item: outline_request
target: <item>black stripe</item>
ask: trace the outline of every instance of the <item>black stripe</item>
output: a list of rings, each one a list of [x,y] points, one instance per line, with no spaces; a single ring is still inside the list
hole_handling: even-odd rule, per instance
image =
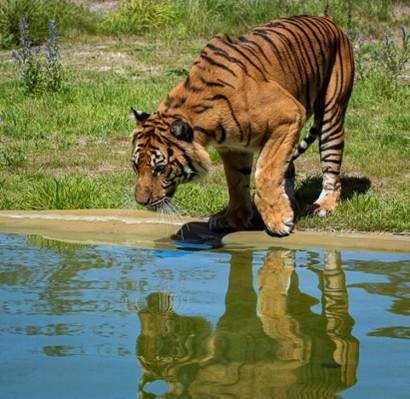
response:
[[[330,145],[327,147],[322,148],[321,149],[322,152],[325,152],[335,150],[339,151],[344,149],[344,142],[342,141],[341,143]],[[322,141],[321,143],[320,142],[321,146],[322,147]]]
[[[178,141],[173,141],[171,138],[175,137],[171,135],[168,136],[162,136],[163,141],[165,146],[176,148],[182,152],[185,152],[185,148],[178,143]],[[158,139],[158,137],[155,138]]]
[[[250,51],[255,55],[255,57],[259,59],[259,54],[262,55],[267,64],[271,64],[271,61],[266,55],[259,43],[243,36],[239,36],[238,39],[243,45],[244,47],[246,44],[246,48]],[[257,51],[251,47],[252,46],[256,47],[258,51]],[[264,66],[264,62],[260,61],[262,66]]]
[[[189,167],[193,173],[191,173],[197,175],[197,171],[192,162],[192,161],[189,156],[185,153],[184,152],[183,157],[186,163]],[[184,173],[186,174],[185,171]]]
[[[205,53],[201,53],[200,58],[201,56],[201,59],[213,66],[225,70],[237,78],[238,77],[236,73],[225,65],[217,62],[215,61],[211,58]]]
[[[218,142],[216,143],[221,144],[225,141],[226,137],[226,131],[224,127],[219,123],[217,129],[216,128],[216,133],[220,133],[220,137],[215,140]],[[215,133],[215,138],[216,138],[216,134]]]
[[[334,141],[338,139],[340,139],[344,136],[344,132],[341,125],[339,126],[338,127],[335,123],[334,128],[332,131],[328,131],[322,132],[320,139],[320,145],[324,145],[330,143],[328,142]]]
[[[201,75],[200,80],[203,84],[204,84],[209,87],[224,87],[225,85],[221,83],[217,82],[212,82],[205,80]]]
[[[233,89],[237,89],[233,85],[221,79],[219,79],[216,81],[208,81],[201,76],[200,79],[200,81],[204,84],[209,87],[229,87]]]
[[[333,170],[329,167],[323,170],[323,174],[332,174],[336,176],[339,176],[340,175],[340,171],[337,171]]]
[[[309,26],[304,24],[303,29],[301,26],[300,29],[303,34],[303,43],[305,46],[307,42],[310,48],[311,54],[310,56],[306,49],[308,56],[308,60],[309,64],[314,76],[317,81],[318,86],[320,86],[323,66],[324,61],[323,54],[323,49],[320,42],[316,36],[316,42],[319,46],[320,51],[322,55],[322,60],[321,58],[320,62],[316,56],[316,52],[315,47],[312,40],[310,36],[315,34]],[[310,30],[310,34],[304,29],[305,28]]]
[[[167,110],[172,109],[177,109],[184,105],[187,99],[186,97],[181,97],[173,98],[168,95],[165,102],[166,108]]]
[[[191,109],[197,114],[201,114],[209,110],[214,108],[212,105],[198,104],[191,106]]]
[[[226,102],[229,108],[231,116],[235,122],[240,133],[240,142],[242,142],[244,137],[244,133],[242,128],[235,114],[234,110],[230,101],[225,95],[220,94],[204,99],[206,100],[213,101],[222,100]]]
[[[284,67],[284,61],[281,53],[272,39],[266,35],[266,31],[257,29],[250,32],[253,35],[259,37],[264,40],[268,44],[275,56],[280,62],[280,66],[283,72],[286,73],[288,69]],[[288,65],[289,69],[290,65]]]
[[[224,44],[241,55],[244,59],[256,69],[261,75],[266,82],[267,80],[267,79],[264,73],[259,66],[256,65],[243,51],[238,48],[238,46],[233,44],[224,42],[222,39],[218,38]]]
[[[310,135],[306,136],[303,140],[304,141],[308,144],[312,144],[316,139],[319,134],[319,131],[315,128],[311,128],[309,132]]]
[[[197,87],[191,84],[190,77],[188,76],[184,83],[184,88],[191,92],[196,93],[202,92],[202,88]]]
[[[283,23],[276,21],[272,21],[264,25],[265,26],[269,28],[284,28],[284,27]]]
[[[340,153],[336,154],[329,154],[322,157],[321,158],[321,162],[331,163],[337,165],[341,165],[342,161],[339,159],[330,159],[328,158],[335,157],[340,158]]]
[[[300,23],[296,23],[293,21],[288,21],[292,28],[285,27],[283,28],[291,34],[296,42],[304,60],[304,63],[309,65],[311,73],[314,77],[318,71],[319,72],[320,68],[316,59],[315,54],[314,47],[312,42],[309,36],[305,31],[304,26],[300,26]],[[310,50],[310,54],[306,45],[306,41],[308,43]],[[298,28],[297,35],[295,30],[296,26]],[[315,61],[315,65],[313,65],[312,61]],[[296,22],[300,22],[299,20]]]
[[[243,71],[246,75],[249,75],[246,65],[240,60],[238,58],[230,56],[226,51],[220,48],[210,44],[206,46],[211,49],[213,51],[214,55],[219,56],[234,64],[238,65]]]
[[[207,137],[211,137],[215,139],[215,132],[210,131],[200,126],[193,126],[194,133],[195,132],[199,132],[197,133],[203,134]]]
[[[299,86],[300,89],[303,89],[308,83],[308,78],[302,62],[301,62],[299,54],[297,53],[297,49],[294,45],[294,41],[289,39],[286,35],[278,32],[275,32],[283,44],[283,49],[288,55],[288,59],[291,60],[298,74],[297,78],[301,79],[302,83]],[[290,33],[294,36],[294,32]],[[298,94],[298,98],[300,98],[300,94]]]

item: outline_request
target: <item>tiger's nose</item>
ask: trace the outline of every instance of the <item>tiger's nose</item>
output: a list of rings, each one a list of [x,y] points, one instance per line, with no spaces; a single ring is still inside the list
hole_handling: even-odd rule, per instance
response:
[[[143,189],[142,190],[136,187],[135,189],[134,196],[137,203],[141,205],[146,206],[151,202],[151,194],[149,190]]]
[[[134,196],[136,202],[137,200],[138,204],[145,206],[149,205],[149,204],[151,200],[149,195],[145,194],[141,194],[139,191],[135,190]]]

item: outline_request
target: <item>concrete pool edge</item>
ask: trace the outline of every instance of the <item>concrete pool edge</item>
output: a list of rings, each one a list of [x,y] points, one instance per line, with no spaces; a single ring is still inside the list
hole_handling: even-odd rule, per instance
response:
[[[170,218],[164,220],[164,216],[147,211],[110,209],[98,210],[63,210],[41,211],[0,211],[0,232],[20,234],[39,235],[49,239],[86,244],[97,245],[136,246],[147,248],[166,246],[164,243],[186,223],[196,223],[201,225],[204,232],[205,221],[191,218]],[[330,248],[356,250],[376,252],[391,252],[410,253],[410,235],[396,235],[385,233],[336,232],[320,231],[297,231],[288,237],[282,238],[269,237],[264,231],[250,231],[233,233],[218,237],[227,247],[242,248],[267,249],[275,247],[280,247],[294,249],[319,248]],[[205,232],[210,236],[212,232]]]

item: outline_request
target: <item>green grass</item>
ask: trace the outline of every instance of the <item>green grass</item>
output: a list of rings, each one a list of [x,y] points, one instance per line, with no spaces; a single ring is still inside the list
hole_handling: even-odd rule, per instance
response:
[[[27,95],[23,90],[16,65],[11,60],[10,51],[0,51],[0,209],[137,208],[133,198],[134,175],[129,162],[130,152],[129,136],[134,126],[129,117],[130,106],[152,112],[171,88],[181,79],[211,34],[221,29],[229,33],[243,32],[265,15],[267,2],[260,1],[260,7],[253,10],[244,6],[241,15],[233,2],[198,2],[185,0],[177,4],[189,3],[190,7],[173,11],[174,24],[160,24],[160,31],[143,28],[141,36],[130,36],[124,32],[115,36],[86,35],[73,38],[68,35],[62,38],[61,51],[66,80],[61,92]],[[366,42],[357,54],[366,73],[356,81],[346,121],[346,147],[343,168],[343,194],[341,203],[335,214],[325,218],[304,217],[304,208],[316,199],[320,191],[320,167],[316,144],[296,162],[298,207],[297,214],[297,227],[303,229],[323,229],[377,231],[410,231],[410,120],[408,109],[410,98],[409,80],[404,77],[396,82],[386,79],[386,72],[372,66],[367,58],[388,29],[395,33],[400,22],[409,23],[408,19],[392,21],[390,7],[386,15],[381,11],[391,3],[381,1],[364,3],[352,1],[353,11],[350,22],[342,2],[330,2],[337,18],[358,27],[367,24],[379,34],[380,39]],[[215,151],[211,150],[213,166],[209,177],[198,183],[179,187],[176,194],[174,207],[180,214],[205,217],[222,210],[228,203],[227,190],[222,166]],[[197,9],[198,23],[191,38],[187,38],[190,27],[194,20],[195,8],[207,4],[207,9]],[[367,14],[373,18],[371,25],[358,11],[359,7],[374,7]],[[323,2],[308,1],[317,12],[323,14]],[[219,13],[210,25],[205,23],[205,16]],[[273,16],[285,15],[283,1]],[[303,6],[288,13],[304,12]],[[229,7],[234,7],[234,13],[228,17]],[[108,21],[108,15],[95,19]],[[103,31],[103,24],[95,27]]]
[[[32,42],[37,45],[42,43],[47,37],[49,20],[54,19],[58,21],[58,28],[61,33],[66,36],[74,36],[81,32],[93,32],[96,28],[97,18],[91,12],[69,0],[0,0],[0,48],[9,48],[14,44],[18,43],[18,39],[20,28],[20,18],[25,17],[30,24]]]
[[[24,193],[23,204],[26,209],[46,210],[51,209],[76,209],[99,208],[109,208],[121,205],[114,200],[115,196],[108,192],[102,183],[94,180],[90,177],[74,174],[57,177],[46,175],[38,179],[38,176],[33,176],[33,180],[29,187]]]
[[[278,0],[129,0],[113,12],[103,17],[100,27],[100,31],[106,34],[124,35],[131,34],[142,34],[166,41],[170,38],[187,39],[194,37],[208,37],[223,31],[236,35],[267,21],[284,16],[301,14],[308,15],[319,15],[332,17],[335,22],[350,30],[373,35],[380,35],[380,27],[388,25],[398,27],[399,23],[397,16],[399,12],[403,23],[408,23],[410,18],[400,7],[405,7],[406,1],[393,2],[388,0],[375,0],[371,1],[353,0],[348,1],[300,0],[286,1]],[[368,22],[377,20],[377,24]]]

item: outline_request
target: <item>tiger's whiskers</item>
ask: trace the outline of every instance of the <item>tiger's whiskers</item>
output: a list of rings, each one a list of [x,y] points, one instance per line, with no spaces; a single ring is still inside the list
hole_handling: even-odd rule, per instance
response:
[[[181,210],[180,212],[181,207],[177,200],[166,197],[161,204],[161,207],[157,209],[158,214],[159,213],[162,220],[161,221],[164,225],[171,226],[180,225],[182,226],[185,222]],[[174,234],[173,230],[171,234]]]
[[[189,231],[189,226],[184,219],[183,215],[185,212],[183,205],[178,200],[167,197],[157,206],[156,211],[159,216],[159,221],[165,228],[165,235],[174,235],[174,226],[181,226],[185,224],[186,228],[185,231]],[[130,215],[134,210],[144,209],[135,202],[133,191],[128,191],[124,193],[123,198],[121,202],[121,206],[125,211],[129,211]],[[181,229],[181,236],[182,240],[184,239],[183,234],[183,229]]]
[[[178,205],[177,201],[173,200],[170,199],[172,198],[165,198],[164,203],[161,207],[159,211],[162,216],[163,216],[165,221],[172,224],[180,224],[184,223],[184,220],[180,211]]]

